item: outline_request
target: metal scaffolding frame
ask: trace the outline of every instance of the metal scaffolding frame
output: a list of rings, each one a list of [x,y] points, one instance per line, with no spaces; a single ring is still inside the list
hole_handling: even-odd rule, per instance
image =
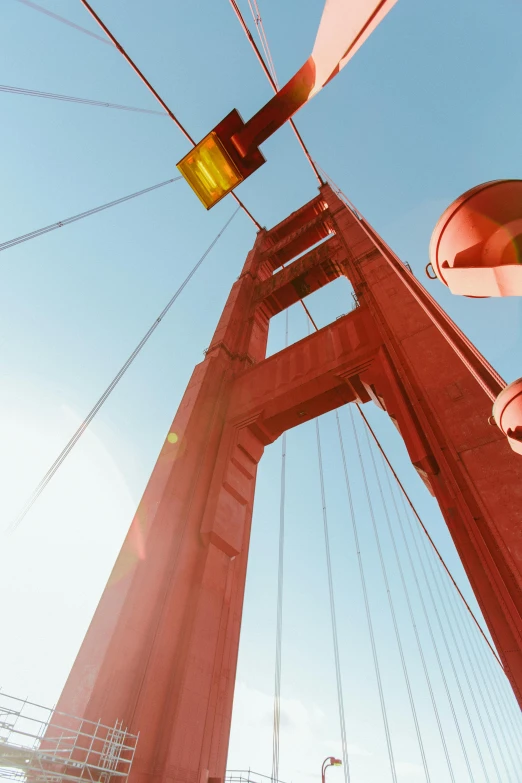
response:
[[[125,783],[130,772],[139,735],[132,734],[117,721],[111,726],[73,716],[0,692],[0,780],[21,781],[25,783],[64,783],[68,781],[90,781],[98,783],[109,783],[116,780]]]

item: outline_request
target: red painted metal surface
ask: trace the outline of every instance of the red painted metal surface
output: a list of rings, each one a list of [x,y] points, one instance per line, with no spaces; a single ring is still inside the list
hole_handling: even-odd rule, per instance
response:
[[[493,416],[497,425],[508,438],[511,448],[517,453],[522,455],[522,377],[507,386],[501,393],[495,402],[493,408]]]
[[[522,462],[513,453],[498,428],[487,425],[491,401],[357,219],[326,185],[320,195],[270,231],[261,231],[231,292],[203,362],[195,368],[127,537],[58,704],[58,709],[110,724],[117,718],[141,735],[131,777],[132,783],[202,783],[223,777],[227,753],[257,465],[265,447],[287,429],[351,401],[373,402],[386,410],[400,430],[413,465],[440,506],[516,694],[522,705]],[[317,288],[335,278],[339,270],[351,280],[361,305],[351,313],[265,360],[269,317],[305,292],[302,284]],[[325,251],[312,251],[274,274],[291,252],[300,253],[315,242],[318,230],[326,238]]]
[[[453,293],[473,297],[505,296],[522,295],[522,180],[497,180],[480,185],[466,192],[452,203],[441,216],[434,230],[430,245],[430,261],[437,276]]]

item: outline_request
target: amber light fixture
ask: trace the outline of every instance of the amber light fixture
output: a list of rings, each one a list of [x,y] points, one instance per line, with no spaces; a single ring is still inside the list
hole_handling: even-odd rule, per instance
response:
[[[196,194],[207,210],[212,207],[244,179],[242,175],[214,131],[212,131],[200,142],[177,164],[177,168]]]

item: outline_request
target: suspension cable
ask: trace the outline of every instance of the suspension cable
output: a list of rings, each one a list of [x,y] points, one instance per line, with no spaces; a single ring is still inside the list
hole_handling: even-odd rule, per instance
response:
[[[363,562],[357,524],[348,472],[343,439],[338,414],[337,417],[337,424],[346,486],[349,503],[350,515],[353,533],[356,546],[359,572],[363,594],[366,616],[370,639],[374,666],[387,745],[391,773],[393,781],[397,783],[397,778],[387,714],[378,656],[374,633]],[[362,460],[359,441],[351,408],[349,408],[350,420],[360,462],[368,505],[371,513],[373,513],[370,494]]]
[[[270,57],[273,70],[273,76],[270,71],[251,33],[237,4],[236,0],[230,0],[231,5],[252,48],[274,92],[278,93],[278,87],[274,64]],[[291,117],[288,121],[320,185],[324,185],[324,181],[301,136],[294,121]],[[255,19],[255,14],[252,10]]]
[[[522,736],[521,731],[513,719],[514,715],[513,710],[515,703],[517,708],[517,718],[519,722],[522,715],[518,703],[514,699],[512,690],[509,681],[505,675],[499,671],[496,666],[494,669],[488,655],[484,655],[484,651],[481,647],[481,653],[484,660],[489,671],[493,685],[497,684],[494,689],[497,699],[497,703],[502,714],[510,716],[510,720],[506,722],[510,735],[514,740],[518,746],[522,754]],[[510,690],[510,696],[507,700],[505,689],[506,683]]]
[[[405,510],[404,516],[409,527],[411,537],[414,543],[418,555],[418,559],[424,571],[425,580],[427,581],[426,573],[424,567],[423,561],[417,543],[415,535],[415,528],[412,524],[410,516],[406,511],[404,500],[405,499],[401,496],[402,503]],[[492,723],[492,729],[497,741],[499,749],[510,782],[512,780],[506,760],[498,742],[498,739],[495,728]],[[499,720],[495,710],[494,711],[498,727],[500,728]],[[494,710],[494,706],[490,695],[489,697]],[[402,519],[401,524],[402,526]]]
[[[238,207],[224,225],[192,269],[125,362],[61,452],[37,486],[16,518],[7,529],[11,534],[20,524],[73,448],[85,431],[128,369],[152,335],[177,299],[232,221],[239,209]]]
[[[171,119],[193,147],[195,146],[195,142],[187,131],[155,89],[108,28],[86,0],[79,0],[83,5],[121,54],[166,112]],[[260,231],[261,226],[233,191],[231,195]]]
[[[52,224],[4,242],[0,244],[0,252],[6,250],[19,244],[36,238],[51,231],[65,226],[84,218],[125,202],[134,198],[167,185],[183,178],[178,176],[142,190],[91,209],[68,218],[63,219]]]
[[[87,105],[123,110],[131,112],[144,113],[166,117],[167,115],[161,111],[117,104],[115,103],[58,94],[30,89],[4,85],[0,85],[0,92],[22,95],[32,97],[44,98]]]
[[[474,743],[486,781],[489,780],[487,772],[468,707],[462,687],[461,682],[456,670],[453,658],[442,625],[437,608],[434,603],[435,609],[452,669],[472,735]],[[436,577],[436,573],[430,556],[425,537],[420,535],[425,558],[428,564],[431,574],[433,582],[437,590],[440,604],[445,615],[447,624],[453,641],[453,645],[457,652],[462,668],[465,669],[461,654],[449,616],[447,608],[440,587],[439,581]],[[466,678],[469,684],[469,679],[465,671]]]
[[[416,709],[415,705],[406,661],[396,615],[393,599],[391,593],[387,571],[382,551],[380,537],[374,513],[370,514],[385,586],[396,639],[399,652],[411,710],[417,737],[418,744],[427,783],[430,781],[430,777]],[[381,482],[367,430],[365,428],[366,441],[378,487],[384,513],[388,528],[391,532],[391,524]],[[394,542],[394,548],[399,568],[402,571],[398,557],[398,553]]]
[[[445,672],[439,655],[438,646],[436,648],[436,655],[441,675],[455,726],[461,749],[463,754],[471,783],[475,780],[464,741],[458,717]],[[419,563],[435,614],[442,639],[451,664],[454,676],[458,679],[444,629],[440,617],[431,585],[429,581],[426,569],[418,547],[417,541],[412,532],[412,536],[417,556],[417,562]],[[430,622],[430,634],[432,632]],[[435,646],[435,637],[433,637],[434,643]]]
[[[472,697],[482,730],[496,774],[498,780],[501,779],[495,755],[493,751],[489,737],[489,733],[486,729],[482,716],[482,712],[479,708],[475,694],[475,690],[470,681],[468,671],[471,670],[478,688],[478,692],[482,699],[483,706],[489,719],[489,712],[485,703],[484,696],[478,680],[476,669],[473,665],[469,650],[467,649],[461,626],[458,620],[454,605],[455,601],[455,591],[450,591],[447,579],[441,579],[449,608],[460,639],[460,645],[455,640],[455,645],[459,655],[469,691]],[[463,659],[461,650],[465,651],[467,658],[468,666]]]
[[[283,601],[284,566],[285,511],[286,477],[286,430],[282,436],[281,473],[279,537],[278,564],[277,607],[276,635],[275,677],[274,700],[273,735],[272,782],[276,783],[279,779],[280,720],[281,671],[282,633]],[[289,325],[289,308],[285,312],[285,348],[288,347]]]
[[[521,749],[521,739],[520,732],[515,730],[512,734],[510,723],[507,719],[507,712],[505,701],[503,709],[500,696],[498,677],[499,674],[498,669],[494,672],[489,656],[484,655],[484,649],[480,650],[483,659],[486,663],[486,668],[489,672],[493,692],[495,693],[497,705],[498,705],[500,714],[504,716],[504,722],[508,730],[514,748],[515,742]]]
[[[248,0],[249,5],[265,56],[268,67],[278,90],[279,88],[275,67],[270,50],[262,19],[260,13],[257,0]]]
[[[434,692],[426,661],[422,642],[420,636],[405,578],[404,571],[399,555],[395,534],[387,513],[386,518],[394,552],[408,608],[410,619],[412,624],[423,669],[441,741],[448,766],[451,770],[450,774],[452,774],[451,761],[450,762],[446,741]],[[388,483],[396,517],[399,521],[399,511],[389,481],[388,473],[385,473]]]
[[[17,0],[21,3],[60,22],[85,34],[109,46],[113,46],[113,44],[105,38],[53,12],[29,0]]]
[[[407,492],[393,467],[368,420],[362,410],[359,404],[355,403],[357,408],[368,429],[399,487],[431,545],[441,564],[448,576],[474,622],[500,667],[503,669],[503,665],[468,603],[430,535]]]
[[[343,765],[345,783],[350,783],[350,773],[344,706],[337,626],[333,582],[330,546],[324,480],[319,421],[317,417],[315,421],[320,484],[324,533],[328,582],[331,620],[335,667],[339,716],[340,724]]]

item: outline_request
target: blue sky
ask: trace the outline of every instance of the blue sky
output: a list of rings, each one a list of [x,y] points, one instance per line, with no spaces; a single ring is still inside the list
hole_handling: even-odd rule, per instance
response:
[[[522,8],[516,0],[401,0],[344,71],[295,118],[311,153],[422,280],[431,229],[448,202],[470,187],[488,179],[522,176],[520,149],[522,59],[519,36]],[[0,254],[2,277],[0,315],[0,477],[4,528],[169,298],[235,208],[228,198],[207,214],[185,184],[180,182]],[[9,641],[0,650],[0,687],[51,704],[56,700],[195,363],[202,358],[229,290],[255,237],[254,225],[240,213],[15,536],[2,538],[1,569]],[[189,146],[169,119],[0,93],[1,242],[174,176],[176,164]],[[340,752],[314,425],[308,424],[288,434],[287,535],[283,651],[281,777],[289,781],[315,775],[325,755]],[[180,2],[123,0],[97,0],[94,6],[196,140],[235,106],[248,119],[272,93],[226,0]],[[270,773],[280,443],[267,450],[259,475],[229,766]],[[3,84],[151,108],[155,102],[116,51],[13,0],[1,0],[0,57]],[[390,780],[333,418],[321,420],[346,707],[355,781]],[[423,778],[359,476],[356,491],[370,591],[401,779],[415,783]],[[237,191],[262,225],[271,226],[316,194],[316,181],[290,130],[285,127],[262,147],[268,163]],[[430,291],[509,382],[521,374],[520,300],[464,300],[425,280]],[[323,1],[259,2],[281,84],[310,55]],[[403,446],[384,415],[366,408],[467,596],[469,589],[439,514],[405,457]],[[309,305],[320,327],[352,307],[348,283],[339,281],[310,298]],[[449,781],[425,690],[419,683],[419,704],[434,780]],[[414,677],[423,680],[397,576],[390,560],[390,575]],[[41,0],[42,6],[95,30],[78,0]],[[437,685],[459,781],[467,778],[439,677]],[[290,341],[307,333],[300,309],[290,311]],[[271,323],[270,352],[283,347],[283,318]],[[352,465],[355,461],[347,410],[340,413]],[[343,779],[341,770],[328,770],[337,783]],[[478,782],[481,769],[470,750]]]

